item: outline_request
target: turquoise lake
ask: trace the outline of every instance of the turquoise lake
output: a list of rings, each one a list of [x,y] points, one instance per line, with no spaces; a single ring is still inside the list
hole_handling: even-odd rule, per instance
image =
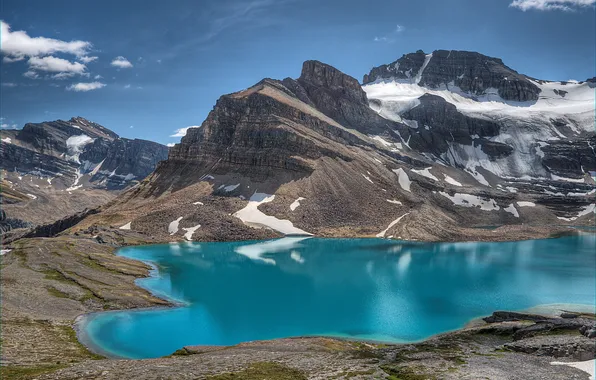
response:
[[[231,345],[246,341],[298,336],[324,335],[390,342],[418,341],[433,335],[462,327],[472,319],[490,314],[496,310],[521,310],[538,305],[559,303],[594,305],[596,292],[596,234],[583,234],[555,239],[499,243],[423,243],[370,239],[283,238],[278,240],[220,243],[187,243],[123,248],[119,255],[150,262],[157,267],[152,277],[138,280],[139,285],[158,295],[184,303],[182,307],[99,313],[85,317],[80,325],[79,335],[82,341],[109,355],[130,358],[149,358],[167,355],[186,345]]]

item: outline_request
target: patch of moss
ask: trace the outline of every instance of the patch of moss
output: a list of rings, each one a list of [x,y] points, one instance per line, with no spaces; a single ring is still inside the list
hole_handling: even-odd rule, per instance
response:
[[[26,380],[33,379],[43,374],[53,372],[66,367],[66,365],[62,364],[57,364],[55,365],[48,365],[31,367],[17,366],[4,366],[0,367],[0,378],[3,380]]]
[[[51,287],[47,287],[46,289],[50,295],[51,295],[58,298],[70,298],[70,296],[68,294],[61,291],[55,288],[50,286]]]
[[[380,367],[383,371],[389,375],[387,379],[390,380],[436,380],[436,377],[432,375],[420,374],[415,373],[411,368],[400,366],[384,365]]]
[[[227,373],[210,376],[205,379],[209,380],[270,380],[274,379],[279,380],[305,380],[308,378],[301,371],[273,362],[262,362],[258,363],[254,363],[249,367],[241,371],[232,373]]]

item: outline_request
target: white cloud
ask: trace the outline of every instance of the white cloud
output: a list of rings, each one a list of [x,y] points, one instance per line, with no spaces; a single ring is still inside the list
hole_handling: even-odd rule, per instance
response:
[[[128,128],[133,129],[135,127],[132,125]]]
[[[15,129],[17,128],[17,124],[13,124],[1,123],[0,125],[0,129]]]
[[[38,79],[39,77],[39,76],[36,72],[32,71],[28,71],[24,73],[23,76],[28,78],[31,79]]]
[[[122,56],[117,56],[111,63],[111,65],[120,68],[129,68],[133,67],[132,63]]]
[[[514,7],[523,11],[534,10],[547,11],[551,10],[572,11],[576,10],[579,8],[593,6],[596,4],[596,0],[514,0],[510,5],[510,7]]]
[[[36,70],[52,72],[69,72],[77,74],[81,74],[85,73],[86,67],[84,64],[77,62],[71,62],[65,59],[55,57],[51,56],[47,56],[42,58],[38,57],[31,57],[28,62],[31,69]]]
[[[50,38],[40,37],[31,37],[24,31],[11,31],[10,25],[0,20],[0,34],[1,38],[0,45],[0,51],[8,58],[8,62],[16,60],[21,60],[25,57],[32,57],[48,55],[59,52],[74,55],[79,57],[86,56],[91,46],[91,42],[76,40],[69,42]]]
[[[62,72],[51,76],[52,80],[53,79],[61,80],[70,78],[74,76],[75,74],[76,73],[68,72]]]
[[[4,57],[3,58],[3,62],[6,63],[10,63],[24,60],[25,58],[24,56],[16,57],[13,58],[6,56]]]
[[[188,127],[177,129],[173,135],[170,135],[170,137],[184,137],[189,129],[192,128],[200,128],[200,126],[190,126]]]
[[[168,147],[172,147],[175,146],[175,143],[168,143],[167,145]]]
[[[106,84],[98,82],[92,82],[88,83],[79,83],[73,84],[65,88],[70,91],[81,92],[85,92],[102,88],[106,86]]]
[[[102,76],[98,74],[99,75],[97,75],[93,78],[97,80],[98,79],[104,78]]]
[[[2,85],[4,87],[16,87],[17,85],[16,83],[8,82],[3,82]]]
[[[125,89],[129,89],[131,86],[132,85],[128,84],[124,86]]]
[[[86,64],[87,64],[94,61],[98,59],[98,57],[96,56],[85,56],[77,58],[82,62]]]
[[[400,33],[404,31],[405,29],[406,28],[402,25],[397,24],[395,31],[395,33]]]

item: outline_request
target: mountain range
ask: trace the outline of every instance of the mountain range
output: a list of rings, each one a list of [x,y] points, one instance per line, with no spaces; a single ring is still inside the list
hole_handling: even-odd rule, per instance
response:
[[[419,51],[373,69],[363,77],[363,83],[331,66],[317,61],[305,61],[299,79],[264,79],[250,88],[220,97],[202,125],[191,129],[147,178],[81,222],[74,230],[97,234],[93,226],[133,231],[162,240],[229,240],[294,235],[381,237],[412,240],[503,240],[549,236],[570,226],[594,223],[594,173],[596,166],[594,119],[594,80],[558,82],[540,80],[523,75],[506,66],[501,60],[473,52],[439,50],[429,54]]]

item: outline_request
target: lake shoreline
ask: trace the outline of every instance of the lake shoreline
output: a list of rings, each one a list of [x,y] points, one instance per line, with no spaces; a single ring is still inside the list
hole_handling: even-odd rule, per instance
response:
[[[328,338],[353,342],[390,345],[398,345],[420,343],[441,335],[454,333],[464,331],[476,322],[489,315],[483,315],[472,318],[458,328],[445,331],[435,334],[419,340],[405,341],[400,342],[372,339],[361,339],[357,337],[330,334],[316,335],[306,335],[275,338],[271,340],[284,339],[311,338]],[[92,341],[86,330],[87,325],[98,316],[113,313],[119,313],[127,309],[94,312],[80,315],[75,323],[74,328],[81,343],[87,347],[90,351],[107,357],[113,359],[133,359],[107,350]],[[135,285],[168,302],[168,306],[159,306],[129,310],[130,313],[180,308],[188,304],[183,300],[176,300],[166,294],[157,293],[152,289],[139,284],[137,279]],[[159,269],[157,263],[149,260],[142,260],[123,255],[127,259],[140,261],[153,268],[145,278],[160,278]],[[560,311],[580,311],[592,307],[591,305],[582,305],[567,304],[565,309],[560,309]],[[530,307],[517,310],[519,312],[524,312],[544,306],[548,306],[551,304],[538,304]],[[263,241],[249,241],[256,244],[260,244],[277,241],[281,239],[271,239]],[[191,245],[193,242],[178,243],[157,244],[167,246],[175,244]],[[230,347],[254,341],[247,341],[231,345],[222,345],[218,347]],[[428,242],[414,242],[403,241],[404,243],[425,244]],[[352,239],[354,238],[329,238],[329,240],[335,240]],[[383,241],[389,241],[398,243],[401,241],[385,239],[377,239]],[[364,240],[373,240],[375,239],[361,238]],[[204,242],[194,242],[194,243],[199,244]],[[452,242],[445,242],[446,245]]]

